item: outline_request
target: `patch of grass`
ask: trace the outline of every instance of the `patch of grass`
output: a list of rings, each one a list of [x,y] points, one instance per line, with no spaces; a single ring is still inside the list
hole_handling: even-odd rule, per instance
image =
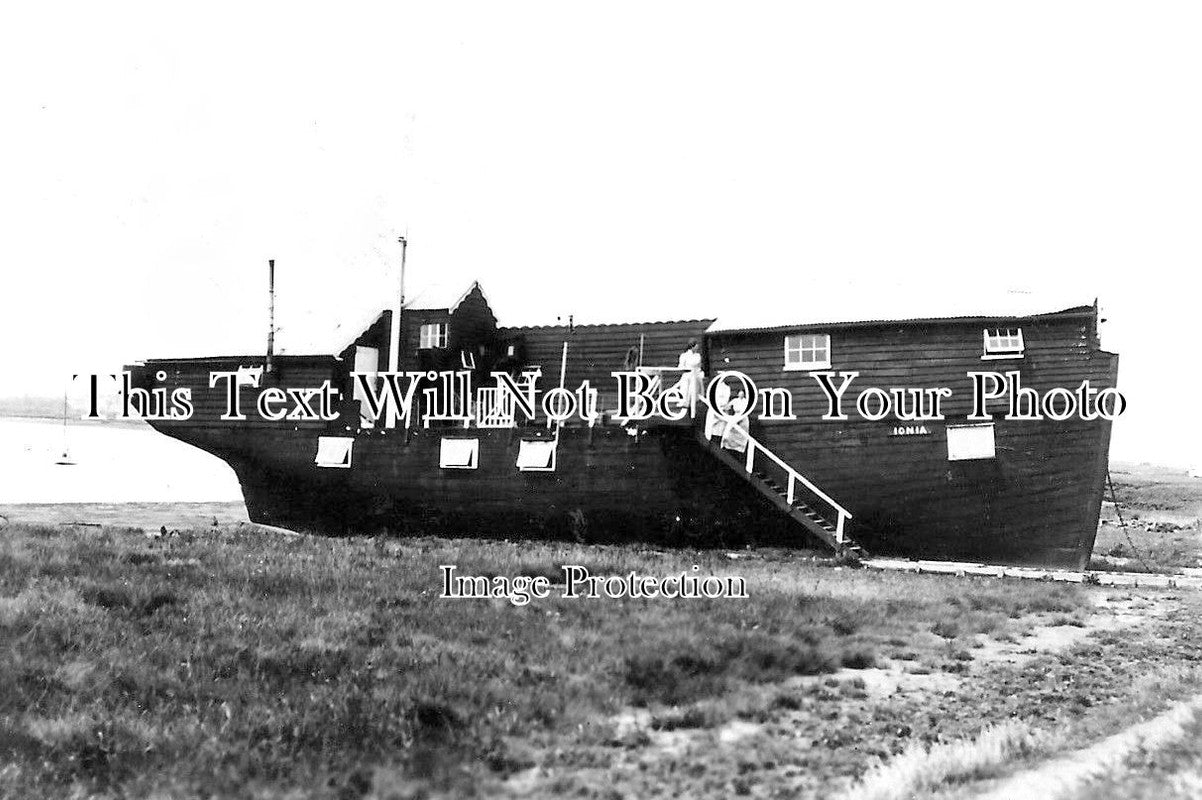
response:
[[[868,669],[876,666],[877,661],[875,652],[870,648],[866,646],[857,646],[844,649],[841,656],[841,662],[842,666],[850,669]]]
[[[961,630],[959,624],[953,620],[941,619],[931,625],[931,631],[938,636],[947,639],[953,639],[960,635]]]
[[[797,710],[803,707],[804,704],[803,699],[796,694],[791,692],[779,692],[771,699],[771,707],[789,710]]]
[[[655,730],[668,731],[688,729],[701,729],[714,728],[728,721],[730,715],[718,706],[711,704],[699,704],[681,708],[670,709],[653,717],[650,726]]]
[[[80,595],[87,601],[107,610],[126,613],[138,617],[149,616],[163,608],[174,605],[181,600],[174,590],[164,586],[152,584],[124,582],[107,582],[85,581],[80,588]]]
[[[1107,771],[1082,785],[1074,792],[1064,795],[1065,800],[1089,800],[1100,797],[1121,797],[1130,800],[1193,800],[1202,794],[1202,714],[1195,713],[1194,718],[1182,726],[1184,735],[1157,749],[1139,747],[1120,764],[1112,764]]]
[[[1025,723],[1009,721],[986,729],[972,739],[930,745],[915,745],[883,765],[868,772],[854,788],[845,795],[845,800],[901,800],[949,786],[996,775],[1014,760],[1041,752],[1046,746],[1045,736]]]
[[[488,796],[489,783],[531,766],[534,753],[559,752],[564,765],[607,763],[616,737],[631,751],[648,746],[646,734],[615,735],[605,721],[645,703],[658,730],[714,729],[734,720],[768,725],[776,712],[815,708],[804,724],[824,726],[808,739],[820,742],[821,766],[851,750],[836,745],[876,724],[866,718],[841,720],[845,706],[863,703],[864,686],[843,680],[811,692],[788,684],[793,678],[872,667],[885,641],[938,669],[948,645],[930,633],[931,620],[952,619],[966,632],[1024,610],[1053,587],[1003,586],[984,580],[837,570],[798,561],[792,552],[756,551],[756,556],[730,561],[721,552],[421,538],[401,540],[283,536],[245,528],[214,527],[183,534],[156,550],[135,530],[31,529],[9,524],[0,543],[0,641],[0,724],[0,760],[16,768],[0,772],[0,795],[16,797],[245,795],[335,798],[400,787],[430,796]],[[677,574],[698,565],[703,573],[744,576],[752,597],[740,601],[568,600],[555,595],[520,608],[503,601],[440,600],[438,564],[457,564],[462,574],[559,576],[561,563],[585,564],[594,574]],[[1070,592],[1061,599],[1070,605],[1086,596]],[[985,594],[979,609],[968,600]]]
[[[841,662],[835,645],[804,630],[796,641],[759,633],[737,635],[718,643],[681,642],[666,650],[658,647],[653,651],[627,657],[625,681],[633,691],[634,702],[640,706],[654,702],[675,705],[723,693],[735,679],[753,683],[775,682],[794,675],[811,675],[834,672]]]

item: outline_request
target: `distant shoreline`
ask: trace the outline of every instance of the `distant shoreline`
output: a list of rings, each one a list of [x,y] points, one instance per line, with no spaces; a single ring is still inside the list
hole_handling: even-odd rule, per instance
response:
[[[138,419],[116,419],[108,418],[101,420],[94,420],[82,419],[75,415],[67,416],[67,426],[80,425],[105,425],[129,428],[148,426],[145,421]],[[62,425],[64,421],[61,415],[56,417],[47,415],[15,414],[0,413],[0,420],[14,420],[30,422],[38,422]]]

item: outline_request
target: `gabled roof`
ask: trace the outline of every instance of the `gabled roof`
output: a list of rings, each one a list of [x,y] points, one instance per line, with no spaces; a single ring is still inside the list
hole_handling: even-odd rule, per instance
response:
[[[459,292],[451,291],[443,284],[437,282],[425,284],[407,297],[404,308],[419,310],[440,310],[445,309],[450,313],[454,313],[462,302],[475,290],[479,290],[486,303],[491,307],[491,303],[478,281],[474,281],[466,290]]]
[[[353,322],[336,322],[322,330],[306,330],[302,336],[283,329],[277,337],[277,353],[310,354],[341,353],[349,347],[369,328],[376,324],[390,312],[390,308],[383,308],[355,318]],[[451,293],[443,285],[436,283],[424,286],[407,299],[402,309],[423,311],[442,310],[452,314],[474,290],[479,290],[487,304],[488,300],[477,280],[461,292]]]

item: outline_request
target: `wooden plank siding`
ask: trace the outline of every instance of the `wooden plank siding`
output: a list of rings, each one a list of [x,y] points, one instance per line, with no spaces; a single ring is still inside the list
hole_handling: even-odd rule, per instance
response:
[[[995,421],[996,459],[950,462],[947,456],[946,424],[963,423],[972,406],[968,371],[1020,372],[1022,385],[1041,392],[1056,386],[1074,389],[1087,378],[1096,389],[1115,385],[1116,356],[1096,349],[1096,316],[1092,308],[1038,318],[860,325],[806,331],[831,334],[831,370],[859,372],[843,405],[848,421],[823,421],[827,398],[809,372],[784,371],[784,336],[790,331],[724,332],[707,337],[709,365],[745,373],[760,387],[784,387],[791,391],[797,421],[755,421],[751,434],[854,513],[852,533],[870,552],[944,558],[965,556],[1009,562],[1032,560],[1083,567],[1096,532],[1110,427],[1106,421]],[[861,420],[854,407],[855,394],[865,387],[950,387],[955,394],[942,403],[947,422],[925,422],[929,435],[891,436],[894,426],[908,424],[891,418],[876,422]],[[982,329],[1019,326],[1023,328],[1025,351],[1021,359],[982,360]]]
[[[787,388],[795,421],[752,421],[751,434],[853,513],[849,533],[874,554],[1084,567],[1096,533],[1111,430],[1106,421],[995,421],[995,459],[949,462],[946,425],[964,422],[971,405],[970,371],[1020,372],[1023,385],[1040,393],[1089,380],[1096,389],[1115,386],[1118,356],[1099,350],[1096,307],[1083,307],[1034,317],[875,322],[709,333],[713,319],[604,325],[501,327],[477,285],[451,309],[405,309],[402,319],[399,370],[460,370],[462,353],[473,354],[476,386],[491,385],[489,370],[540,366],[542,391],[559,385],[562,346],[569,345],[565,385],[574,391],[585,379],[600,393],[600,410],[616,407],[614,371],[626,368],[628,351],[641,349],[644,366],[674,366],[690,339],[701,340],[707,376],[725,368],[746,373],[760,389]],[[465,430],[459,423],[407,430],[360,429],[350,379],[357,345],[379,349],[381,370],[387,368],[391,314],[385,311],[337,355],[279,356],[264,385],[312,389],[328,378],[343,394],[337,422],[265,422],[252,406],[257,390],[243,389],[244,422],[221,422],[226,393],[208,385],[210,371],[263,367],[264,356],[155,360],[134,369],[142,387],[190,388],[195,411],[190,420],[153,422],[157,429],[227,459],[240,478],[252,520],[335,532],[382,524],[412,530],[509,535],[579,535],[582,523],[596,540],[675,537],[698,531],[721,542],[750,537],[804,541],[803,535],[737,474],[706,451],[691,428],[647,425],[638,433],[616,425],[564,427],[556,471],[532,474],[516,470],[517,443],[537,430]],[[949,387],[954,394],[943,401],[944,422],[926,422],[926,435],[891,435],[898,420],[865,421],[855,412],[855,395],[869,386],[883,389]],[[823,421],[828,400],[809,372],[784,370],[784,337],[795,332],[831,334],[831,371],[858,371],[845,400],[846,421]],[[438,445],[444,435],[480,438],[480,466],[474,470],[439,469]],[[983,360],[983,328],[1022,327],[1025,350],[1020,359]],[[319,468],[314,463],[319,434],[354,437],[351,469]],[[447,348],[419,348],[420,326],[441,321],[448,325]],[[166,382],[152,379],[158,369],[168,373]]]
[[[545,390],[559,385],[563,343],[568,343],[568,364],[564,382],[567,388],[574,390],[586,379],[599,393],[599,410],[612,410],[616,405],[616,382],[611,372],[625,370],[627,351],[643,346],[642,363],[649,366],[675,366],[690,340],[695,338],[700,345],[712,319],[628,324],[520,327],[499,329],[498,334],[504,340],[515,344],[522,355],[524,365],[539,365],[544,373],[539,386]]]
[[[313,465],[319,431],[299,431],[285,437],[266,429],[208,428],[164,431],[226,459],[240,479],[251,520],[267,524],[338,533],[375,531],[380,527],[408,533],[441,533],[460,536],[533,538],[574,536],[591,541],[653,540],[674,543],[705,543],[735,546],[747,543],[807,544],[807,539],[770,508],[763,507],[746,484],[695,446],[688,429],[669,429],[632,438],[621,427],[564,429],[561,433],[555,472],[521,472],[516,465],[520,441],[529,434],[516,430],[419,429],[407,431],[355,431],[351,469],[321,468]],[[477,469],[440,469],[439,450],[443,437],[480,440]]]
[[[401,316],[398,371],[433,370],[461,370],[460,352],[471,352],[480,361],[490,362],[496,355],[496,319],[480,287],[474,284],[454,309],[405,308]],[[348,374],[353,367],[356,346],[374,347],[380,351],[380,370],[388,368],[392,311],[384,311],[360,335],[338,354]],[[446,348],[420,348],[420,331],[424,324],[448,324],[448,339]]]
[[[149,389],[166,387],[169,394],[177,388],[189,388],[194,411],[188,420],[166,420],[156,423],[156,427],[177,427],[190,428],[209,427],[264,428],[291,430],[295,428],[324,429],[331,426],[325,422],[267,421],[260,416],[255,405],[258,393],[268,386],[284,388],[309,389],[318,387],[326,380],[336,381],[338,374],[338,361],[332,356],[275,356],[273,374],[265,374],[258,389],[247,385],[240,390],[241,412],[248,418],[243,421],[223,421],[219,418],[225,411],[227,400],[224,382],[210,389],[209,382],[211,372],[264,367],[265,356],[258,355],[187,359],[158,359],[130,368],[133,386]],[[166,380],[160,381],[155,378],[159,371],[166,373]]]

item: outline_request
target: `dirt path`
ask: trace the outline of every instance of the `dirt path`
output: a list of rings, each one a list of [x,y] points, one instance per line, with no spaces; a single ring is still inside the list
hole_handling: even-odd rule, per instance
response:
[[[880,658],[876,666],[865,669],[843,669],[829,675],[791,678],[781,684],[761,687],[759,692],[793,698],[795,702],[760,704],[765,710],[749,717],[734,710],[728,718],[679,727],[655,725],[653,711],[631,708],[604,723],[613,727],[612,740],[622,744],[598,757],[599,767],[591,770],[598,785],[607,785],[627,796],[672,795],[662,784],[664,775],[699,774],[722,764],[733,764],[750,779],[738,789],[748,797],[768,796],[767,786],[799,796],[836,792],[862,771],[865,760],[887,755],[877,749],[886,743],[880,736],[870,742],[844,741],[847,732],[890,723],[901,736],[910,737],[909,726],[919,727],[914,715],[934,713],[953,698],[964,694],[974,681],[991,681],[997,669],[1015,671],[1040,658],[1063,654],[1092,637],[1154,623],[1163,618],[1163,608],[1143,591],[1097,589],[1092,593],[1093,609],[1081,619],[1050,611],[1024,617],[1025,632],[1000,638],[976,633],[970,661],[957,673],[927,668],[917,660]],[[552,796],[557,769],[538,766],[512,776],[500,794],[511,796]],[[674,789],[685,792],[696,789],[701,782],[682,782]],[[794,762],[801,753],[803,769]]]
[[[1092,780],[1122,768],[1128,756],[1139,750],[1156,751],[1186,736],[1185,728],[1202,710],[1202,694],[1178,704],[1156,717],[1128,728],[1093,745],[1044,762],[1034,768],[1008,778],[985,793],[978,796],[979,800],[1012,800],[1016,798],[1037,797],[1052,800],[1070,795]]]

